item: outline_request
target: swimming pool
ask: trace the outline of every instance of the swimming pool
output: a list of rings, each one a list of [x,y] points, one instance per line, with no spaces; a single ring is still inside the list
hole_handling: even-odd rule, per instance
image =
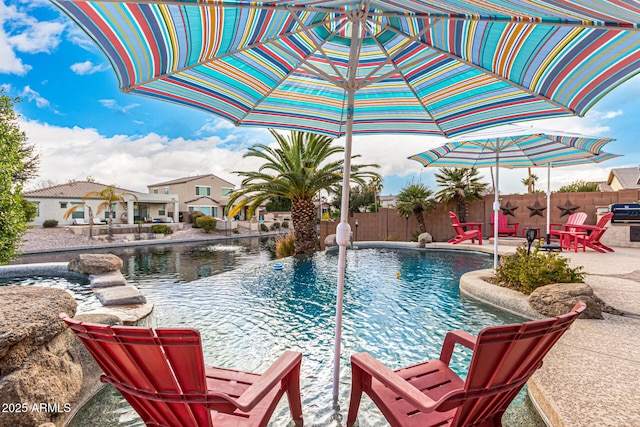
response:
[[[460,298],[458,291],[459,278],[464,272],[491,267],[491,258],[485,255],[454,251],[431,251],[366,249],[348,251],[345,287],[340,410],[334,410],[332,400],[332,371],[337,253],[317,253],[310,256],[278,260],[283,269],[275,272],[272,261],[244,265],[240,268],[189,282],[165,280],[161,281],[147,280],[147,273],[139,269],[126,272],[127,279],[135,283],[156,307],[146,323],[152,326],[189,326],[201,330],[206,364],[262,372],[286,349],[301,351],[303,356],[301,379],[305,426],[338,426],[346,415],[350,385],[349,355],[366,350],[392,368],[437,357],[446,331],[461,328],[475,334],[484,326],[523,320],[467,298]],[[73,427],[86,426],[143,425],[126,403],[107,390],[95,399],[69,424]],[[360,427],[385,426],[386,422],[371,402],[365,399],[360,414]],[[285,399],[276,411],[270,426],[286,426],[290,419]],[[465,372],[468,355],[456,354],[452,361],[453,369]]]

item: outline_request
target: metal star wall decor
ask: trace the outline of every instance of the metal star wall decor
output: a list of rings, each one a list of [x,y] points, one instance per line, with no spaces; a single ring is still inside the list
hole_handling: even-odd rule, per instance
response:
[[[573,214],[576,210],[580,208],[580,206],[576,205],[574,205],[568,198],[565,203],[561,206],[557,206],[557,208],[561,210],[561,217],[566,216],[564,215],[569,215]]]
[[[537,215],[542,217],[544,216],[543,211],[546,210],[546,206],[543,205],[536,199],[534,204],[532,206],[528,206],[526,207],[530,210],[529,217],[531,217]]]
[[[518,207],[511,204],[510,200],[508,201],[507,201],[506,205],[500,207],[501,210],[504,215],[508,215],[515,216],[514,211],[519,208]]]

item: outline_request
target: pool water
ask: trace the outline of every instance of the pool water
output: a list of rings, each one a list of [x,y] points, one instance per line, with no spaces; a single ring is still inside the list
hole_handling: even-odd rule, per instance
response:
[[[146,324],[152,326],[194,327],[201,331],[206,364],[258,372],[262,372],[286,349],[301,351],[303,355],[301,381],[305,426],[339,426],[345,422],[350,386],[349,355],[366,350],[392,369],[437,357],[447,330],[462,329],[474,334],[485,326],[522,321],[518,318],[459,295],[459,278],[464,272],[491,267],[491,258],[485,255],[454,251],[424,251],[368,249],[348,251],[344,303],[343,338],[339,408],[333,408],[332,385],[335,291],[337,280],[337,251],[279,260],[283,270],[273,270],[274,261],[246,262],[240,267],[191,281],[166,276],[166,261],[149,261],[148,268],[133,261],[125,261],[125,274],[128,280],[136,284],[155,307]],[[110,388],[97,395],[71,422],[70,426],[139,426],[144,425],[122,398]],[[366,397],[361,407],[359,419],[360,427],[387,426],[384,418]],[[288,409],[284,398],[272,418],[270,426],[287,426],[290,422]],[[470,353],[456,352],[452,361],[453,370],[465,373]],[[539,420],[509,424],[505,418],[505,425],[541,425]]]

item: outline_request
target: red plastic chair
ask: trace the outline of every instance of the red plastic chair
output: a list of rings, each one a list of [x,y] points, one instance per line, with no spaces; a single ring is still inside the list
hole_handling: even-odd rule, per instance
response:
[[[498,236],[503,235],[516,237],[518,231],[519,223],[515,223],[509,224],[507,216],[499,212],[498,217]],[[490,237],[494,237],[494,222],[495,214],[491,214],[491,233]]]
[[[587,218],[587,214],[583,212],[577,212],[570,215],[567,220],[566,224],[554,223],[550,223],[550,230],[547,236],[547,242],[545,243],[550,243],[551,239],[554,238],[560,239],[562,232],[573,232],[577,231],[575,226],[584,224]],[[551,228],[555,226],[556,227],[560,227],[560,229],[555,230]]]
[[[482,245],[482,223],[473,223],[469,222],[465,223],[460,223],[458,218],[456,214],[452,212],[449,212],[449,215],[452,221],[452,225],[457,235],[447,241],[448,243],[457,244],[470,239],[472,243],[475,243],[475,239],[478,239],[478,244]],[[464,230],[464,226],[471,227],[471,230]]]
[[[363,392],[370,396],[392,427],[466,426],[491,427],[500,426],[502,416],[508,406],[530,377],[542,364],[542,359],[578,316],[587,306],[580,301],[569,313],[557,317],[517,324],[489,327],[482,330],[477,338],[463,331],[455,331],[447,333],[441,352],[440,359],[392,371],[367,353],[360,353],[352,356],[352,385],[350,405],[347,420],[347,427],[354,426]],[[448,367],[456,343],[474,350],[465,381]]]
[[[613,216],[613,213],[607,213],[601,217],[595,226],[583,225],[577,226],[575,227],[576,231],[590,232],[589,234],[579,235],[577,237],[578,241],[582,243],[585,246],[602,253],[609,252],[614,252],[614,250],[600,242],[600,239],[608,228],[606,226]]]
[[[231,426],[235,427],[266,426],[282,395],[287,392],[291,414],[296,426],[303,426],[299,378],[301,362],[301,353],[286,350],[262,375],[228,369],[205,366],[199,331],[189,328],[154,328],[123,326],[112,326],[74,321],[64,314],[59,315],[86,347],[104,372],[100,380],[112,384],[125,398],[148,426],[195,427]]]

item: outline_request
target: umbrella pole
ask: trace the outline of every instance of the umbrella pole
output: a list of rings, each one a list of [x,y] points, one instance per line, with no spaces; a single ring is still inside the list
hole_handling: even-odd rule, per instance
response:
[[[551,184],[550,180],[551,172],[551,163],[548,163],[547,178],[546,204],[547,206],[547,214],[546,229],[545,244],[549,244],[548,238],[549,240],[550,224],[550,213],[551,211],[550,206]]]
[[[494,261],[493,266],[494,274],[497,270],[498,266],[498,237],[499,225],[498,216],[500,207],[499,196],[499,148],[500,144],[499,141],[496,147],[496,171],[495,175],[496,181],[495,185],[494,198],[493,208],[494,212],[494,230],[493,234],[494,238]]]

